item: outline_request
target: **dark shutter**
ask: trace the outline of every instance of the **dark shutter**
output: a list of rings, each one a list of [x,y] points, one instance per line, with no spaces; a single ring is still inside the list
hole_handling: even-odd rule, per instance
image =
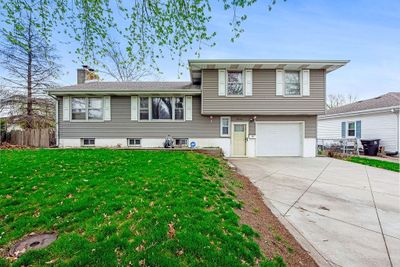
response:
[[[356,122],[356,138],[361,138],[361,120],[357,121]]]

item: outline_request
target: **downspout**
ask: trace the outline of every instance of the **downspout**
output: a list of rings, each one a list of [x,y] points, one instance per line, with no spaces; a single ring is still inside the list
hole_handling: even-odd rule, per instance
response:
[[[53,97],[51,98],[55,99],[56,103],[55,121],[56,123],[55,127],[56,129],[55,133],[56,145],[58,148],[59,144],[59,105],[58,98],[51,95],[48,96]]]

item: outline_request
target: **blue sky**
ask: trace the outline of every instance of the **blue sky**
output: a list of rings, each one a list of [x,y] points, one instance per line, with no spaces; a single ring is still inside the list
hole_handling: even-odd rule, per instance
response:
[[[222,10],[222,3],[215,1],[213,12],[213,19],[209,26],[209,30],[217,32],[216,40],[217,45],[213,47],[203,47],[201,58],[298,59],[348,59],[352,61],[342,68],[329,74],[327,78],[327,87],[328,93],[339,93],[356,95],[360,99],[370,98],[391,91],[400,91],[400,0],[289,0],[285,1],[279,0],[270,13],[267,9],[266,2],[260,0],[257,4],[244,10],[239,10],[239,14],[248,14],[248,19],[243,25],[245,31],[235,43],[230,43],[231,31],[229,22],[232,18],[232,12]],[[64,85],[76,83],[76,69],[80,65],[72,62],[73,54],[68,54],[69,47],[58,42],[57,47],[62,59],[64,73],[59,82]],[[163,74],[159,76],[161,80],[178,80],[178,63],[166,58],[158,63]],[[186,70],[180,80],[189,80],[189,73]],[[195,57],[193,51],[185,55],[184,60]]]

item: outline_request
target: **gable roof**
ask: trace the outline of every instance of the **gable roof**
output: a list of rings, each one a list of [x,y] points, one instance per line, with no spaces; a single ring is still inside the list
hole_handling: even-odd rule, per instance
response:
[[[357,102],[338,107],[330,109],[326,111],[326,115],[340,114],[343,113],[354,112],[367,110],[380,108],[391,107],[400,105],[400,92],[389,92],[389,93],[370,99],[358,101]]]
[[[137,92],[150,93],[154,92],[163,93],[200,93],[200,85],[193,85],[190,81],[176,82],[167,82],[161,81],[155,82],[151,81],[129,82],[95,82],[90,82],[68,86],[51,89],[47,92],[52,95],[71,94],[100,93],[108,92],[121,93],[130,93]]]

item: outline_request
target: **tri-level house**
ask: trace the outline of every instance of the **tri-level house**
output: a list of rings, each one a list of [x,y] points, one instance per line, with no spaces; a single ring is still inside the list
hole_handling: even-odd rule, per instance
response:
[[[347,63],[345,60],[205,60],[189,60],[189,66],[191,81],[185,82],[85,82],[85,69],[78,70],[78,84],[50,90],[49,94],[57,98],[57,139],[59,147],[81,147],[85,146],[108,147],[162,147],[166,136],[170,135],[175,141],[175,146],[186,146],[194,148],[209,147],[220,147],[226,156],[237,157],[276,156],[289,156],[312,157],[316,156],[317,115],[325,114],[326,75]]]

